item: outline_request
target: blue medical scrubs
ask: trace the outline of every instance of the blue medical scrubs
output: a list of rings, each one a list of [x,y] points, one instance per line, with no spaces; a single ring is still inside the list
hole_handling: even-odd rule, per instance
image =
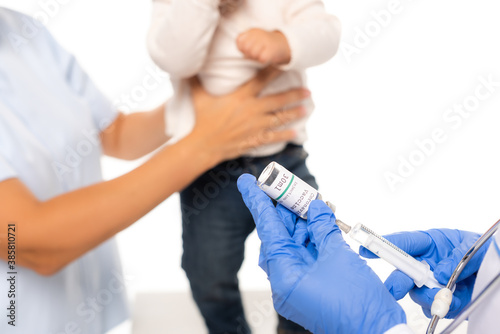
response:
[[[0,8],[0,182],[13,178],[19,179],[41,201],[102,181],[100,158],[103,151],[97,134],[115,120],[116,112],[110,102],[101,94],[78,64],[74,57],[61,48],[46,29],[29,17],[4,8]],[[130,281],[122,272],[115,240],[111,239],[70,264],[54,276],[44,277],[29,269],[17,267],[14,281],[9,280],[7,262],[0,260],[0,333],[45,334],[76,333],[104,333],[128,318],[125,287]],[[8,307],[13,299],[15,303],[15,322],[10,324]],[[24,225],[16,228],[17,243],[22,243]],[[8,293],[13,281],[15,285],[15,298],[9,298]]]

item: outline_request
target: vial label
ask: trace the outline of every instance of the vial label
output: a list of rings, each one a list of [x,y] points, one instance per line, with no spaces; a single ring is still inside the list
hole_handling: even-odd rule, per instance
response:
[[[269,196],[299,216],[305,218],[310,203],[318,197],[318,191],[299,178],[297,177],[287,170],[283,168],[272,184],[264,190]]]

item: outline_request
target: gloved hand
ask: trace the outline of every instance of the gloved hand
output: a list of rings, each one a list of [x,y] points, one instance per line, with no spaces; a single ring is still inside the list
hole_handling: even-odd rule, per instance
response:
[[[255,178],[250,175],[242,175],[238,181],[238,187],[255,220],[258,234],[262,242],[260,266],[266,271],[271,284],[275,309],[283,316],[300,324],[314,333],[383,333],[395,326],[406,322],[404,311],[386,289],[378,277],[365,262],[345,242],[335,222],[335,216],[329,207],[321,201],[313,201],[309,207],[307,223],[282,207],[275,208],[268,196],[257,187]]]
[[[313,244],[310,242],[309,235],[307,228],[307,222],[303,219],[299,218],[297,215],[290,211],[280,204],[276,205],[276,210],[287,230],[289,234],[293,239],[296,244],[301,245],[307,249],[313,259],[317,259],[317,251]],[[262,250],[262,244],[259,259],[259,266],[264,269],[267,274],[268,270],[264,267],[267,266],[266,260],[267,261],[265,254]]]
[[[435,229],[427,231],[405,232],[384,236],[391,242],[420,261],[425,260],[434,272],[434,276],[441,284],[446,285],[458,263],[480,235],[472,232],[446,229]],[[489,246],[484,245],[470,261],[459,277],[453,297],[449,312],[445,318],[453,318],[470,302],[477,272]],[[415,287],[413,280],[403,273],[396,270],[386,280],[385,285],[395,298],[399,300],[409,292],[412,299],[422,307],[426,316],[431,317],[430,308],[438,289],[429,289],[424,286],[420,288]],[[360,246],[360,255],[369,258],[377,258],[374,254]]]

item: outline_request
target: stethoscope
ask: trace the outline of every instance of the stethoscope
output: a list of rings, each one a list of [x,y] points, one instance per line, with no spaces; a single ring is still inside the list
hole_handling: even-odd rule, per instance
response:
[[[479,238],[463,257],[455,269],[448,282],[445,288],[441,289],[435,297],[431,309],[432,318],[427,329],[427,334],[433,334],[436,328],[438,321],[444,317],[448,312],[453,296],[452,291],[460,275],[470,260],[483,245],[493,236],[500,226],[500,219],[487,231]],[[480,304],[489,294],[500,286],[500,272],[473,301],[469,303],[448,327],[447,326],[441,334],[449,334],[459,326]]]

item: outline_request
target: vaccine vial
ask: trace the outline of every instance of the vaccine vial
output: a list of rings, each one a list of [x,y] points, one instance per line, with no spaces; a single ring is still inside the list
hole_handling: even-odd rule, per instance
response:
[[[318,191],[276,162],[271,162],[264,170],[258,178],[258,186],[270,197],[282,205],[302,218],[307,220],[307,211],[312,201],[317,199],[321,200],[322,196]]]

